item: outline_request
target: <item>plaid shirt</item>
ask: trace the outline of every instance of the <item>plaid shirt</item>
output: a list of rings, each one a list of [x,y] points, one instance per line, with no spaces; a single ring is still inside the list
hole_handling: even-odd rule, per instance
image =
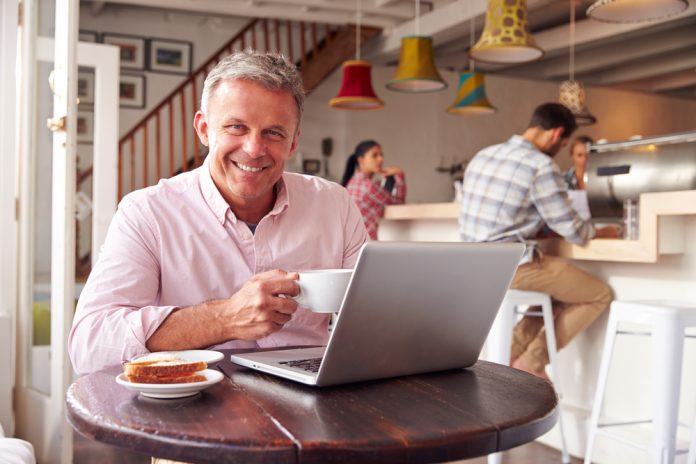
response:
[[[363,217],[366,228],[371,239],[376,240],[379,220],[384,216],[384,210],[386,205],[393,204],[402,204],[405,202],[406,190],[405,178],[403,174],[398,174],[394,175],[394,187],[393,194],[374,182],[371,177],[357,170],[346,186],[351,196],[357,205]]]
[[[527,249],[520,264],[532,261],[536,243],[533,239],[546,223],[551,229],[569,241],[582,245],[594,236],[595,231],[592,224],[580,218],[571,205],[562,173],[551,157],[537,150],[533,144],[517,134],[505,143],[489,147],[479,152],[468,165],[464,176],[462,202],[459,220],[461,240],[469,242],[515,241],[527,244]]]

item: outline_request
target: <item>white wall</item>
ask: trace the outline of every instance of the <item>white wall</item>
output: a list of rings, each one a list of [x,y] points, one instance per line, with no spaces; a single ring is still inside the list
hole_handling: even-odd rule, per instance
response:
[[[408,202],[437,202],[452,200],[453,194],[449,174],[436,172],[434,167],[468,160],[481,148],[506,140],[513,134],[522,132],[526,126],[533,110],[538,104],[558,100],[558,84],[490,75],[486,77],[486,89],[490,101],[498,110],[496,114],[485,116],[456,116],[444,112],[454,99],[458,77],[454,72],[440,71],[450,86],[442,92],[422,94],[404,94],[387,90],[384,85],[392,76],[394,68],[374,67],[373,72],[373,86],[377,94],[386,104],[383,110],[363,112],[336,110],[328,107],[328,100],[338,93],[342,72],[340,68],[310,95],[307,102],[300,149],[305,157],[321,158],[320,140],[325,137],[334,137],[334,154],[330,160],[330,171],[340,180],[346,158],[359,141],[370,138],[380,142],[385,152],[385,164],[402,166],[406,172],[408,187]],[[599,119],[597,124],[578,129],[577,134],[584,133],[596,139],[622,140],[636,134],[656,135],[696,129],[696,100],[684,100],[605,88],[586,88],[588,109]],[[570,165],[567,148],[557,156],[557,162],[564,169]]]

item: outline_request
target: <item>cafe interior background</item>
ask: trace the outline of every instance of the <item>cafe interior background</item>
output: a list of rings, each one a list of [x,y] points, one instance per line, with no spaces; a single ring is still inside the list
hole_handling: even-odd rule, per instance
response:
[[[90,65],[79,67],[76,179],[81,182],[77,199],[76,294],[89,270],[95,247],[93,237],[108,224],[109,209],[95,223],[98,184],[85,175],[99,158],[110,160],[108,191],[113,197],[143,186],[182,167],[163,156],[159,168],[154,161],[155,131],[151,121],[146,143],[141,129],[132,140],[123,138],[176,87],[254,19],[260,19],[256,38],[246,35],[246,46],[263,43],[263,24],[270,30],[269,43],[293,41],[298,62],[301,28],[305,34],[308,61],[315,57],[310,44],[322,42],[328,30],[342,39],[342,47],[307,96],[299,149],[288,170],[313,172],[333,180],[340,179],[346,158],[360,140],[371,138],[383,145],[387,164],[403,167],[408,181],[408,203],[444,203],[454,201],[453,183],[476,151],[521,132],[538,103],[558,100],[561,83],[571,77],[584,84],[585,100],[582,110],[592,114],[597,123],[580,127],[576,133],[613,141],[696,130],[696,1],[676,16],[649,22],[605,23],[586,15],[592,0],[527,0],[530,34],[544,54],[540,60],[518,64],[489,64],[470,60],[467,51],[479,40],[485,24],[486,0],[370,0],[352,1],[308,0],[171,2],[122,0],[79,3],[79,38],[82,43],[121,45],[120,82],[100,81]],[[69,428],[35,419],[44,415],[61,416],[55,390],[62,387],[50,378],[61,370],[51,366],[50,352],[65,346],[51,342],[50,311],[52,256],[53,138],[44,121],[51,117],[53,98],[47,82],[53,64],[37,50],[26,56],[37,64],[14,62],[16,1],[5,1],[2,6],[2,66],[32,73],[36,94],[31,105],[22,90],[13,96],[15,81],[4,75],[1,96],[19,107],[16,117],[3,103],[2,136],[18,146],[3,144],[2,249],[3,266],[0,344],[4,366],[14,366],[15,375],[3,375],[0,384],[0,419],[5,430],[33,441],[42,462],[56,462],[57,441],[69,442]],[[605,318],[561,353],[562,381],[578,384],[562,398],[570,453],[581,456],[586,438],[585,426],[591,408]],[[432,37],[432,56],[445,89],[427,92],[399,92],[387,88],[399,65],[401,37],[417,35]],[[679,262],[679,276],[668,270],[656,272],[644,264],[615,263],[597,270],[590,262],[580,264],[605,277],[616,274],[637,283],[650,278],[663,280],[665,292],[676,291],[693,299],[696,295],[691,288],[696,272],[693,245],[687,247]],[[341,110],[328,105],[340,92],[343,76],[342,61],[358,58],[371,64],[371,85],[384,108],[368,111]],[[193,142],[191,102],[182,114],[180,102],[201,90],[202,78],[194,91],[189,88],[160,114],[163,133],[172,119],[177,132],[189,131],[186,142],[163,140],[161,150],[174,149],[176,159],[182,159],[181,145],[186,144],[186,159],[203,158],[202,148]],[[487,114],[446,112],[455,103],[460,73],[473,68],[485,76],[485,92],[493,109]],[[63,1],[24,0],[23,22],[32,21],[39,36],[52,37]],[[633,408],[636,398],[633,393],[609,395],[615,412]],[[610,463],[616,457],[646,458],[606,448],[598,447],[594,459]],[[680,415],[692,423],[696,397],[683,394]],[[100,113],[99,102],[114,100],[114,91],[120,102],[111,119]],[[628,345],[622,359],[629,359],[629,350],[644,358],[650,355],[645,345]],[[563,170],[571,165],[566,149],[555,158]],[[686,371],[683,390],[693,392],[696,379]],[[108,147],[111,159],[99,147],[98,140],[123,140]],[[124,173],[117,186],[115,157],[120,155]],[[559,438],[552,432],[541,440],[557,448]],[[54,399],[39,408],[32,399],[48,395]],[[696,228],[692,217],[685,226],[686,236],[693,236]],[[21,125],[35,136],[10,133]],[[363,47],[355,51],[356,22]],[[167,62],[167,49],[176,51],[176,60]],[[693,347],[687,347],[686,362],[693,359]],[[17,75],[17,80],[27,82],[27,74]],[[140,162],[147,150],[150,162]],[[25,116],[32,104],[36,111]]]

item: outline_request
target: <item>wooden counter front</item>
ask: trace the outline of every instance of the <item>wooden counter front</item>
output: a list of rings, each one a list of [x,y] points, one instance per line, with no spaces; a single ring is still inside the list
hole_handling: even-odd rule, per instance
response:
[[[639,212],[639,240],[605,239],[594,239],[586,246],[578,246],[561,239],[546,239],[539,242],[545,253],[579,260],[655,263],[661,254],[678,254],[684,252],[685,242],[685,231],[684,222],[687,216],[696,215],[696,190],[688,191],[647,193],[641,194]],[[453,203],[442,203],[394,205],[386,207],[384,218],[380,224],[379,240],[452,241],[458,240],[458,204]]]

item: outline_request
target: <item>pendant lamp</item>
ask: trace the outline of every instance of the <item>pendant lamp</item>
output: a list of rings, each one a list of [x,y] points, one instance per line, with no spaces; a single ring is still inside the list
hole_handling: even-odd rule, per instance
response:
[[[447,108],[447,112],[452,114],[473,115],[493,114],[497,111],[490,103],[487,98],[484,85],[484,75],[479,72],[472,71],[461,73],[459,79],[459,89],[455,99],[454,103]]]
[[[416,0],[415,31],[415,36],[402,37],[399,64],[394,77],[385,85],[390,90],[415,93],[440,91],[446,88],[447,84],[439,74],[433,60],[432,41],[430,37],[419,35],[419,0]]]
[[[451,114],[466,115],[479,115],[492,114],[497,111],[490,103],[487,98],[484,85],[484,74],[475,71],[475,62],[470,57],[470,70],[461,72],[459,78],[458,91],[454,102],[447,108],[447,112]],[[473,40],[475,33],[474,17],[470,21],[470,50],[473,45]]]
[[[574,80],[574,52],[575,30],[575,8],[573,0],[569,0],[570,4],[570,20],[569,31],[570,35],[569,46],[569,80],[563,82],[560,87],[560,92],[559,101],[573,113],[576,123],[580,126],[585,126],[594,124],[598,120],[588,110],[585,104],[585,92],[582,84]]]
[[[679,14],[688,8],[689,3],[688,0],[596,0],[587,10],[587,15],[593,19],[604,22],[616,23],[641,22],[655,20]]]
[[[341,86],[337,95],[329,101],[329,106],[337,109],[354,110],[376,110],[384,107],[384,102],[376,96],[371,83],[371,64],[367,61],[360,59],[360,20],[361,16],[360,7],[360,0],[357,0],[356,43],[356,59],[343,62],[343,74]]]
[[[476,45],[469,51],[469,55],[476,60],[491,63],[520,63],[532,61],[541,58],[544,53],[536,44],[528,29],[526,0],[488,0],[488,5],[486,13],[486,23],[481,37]]]

